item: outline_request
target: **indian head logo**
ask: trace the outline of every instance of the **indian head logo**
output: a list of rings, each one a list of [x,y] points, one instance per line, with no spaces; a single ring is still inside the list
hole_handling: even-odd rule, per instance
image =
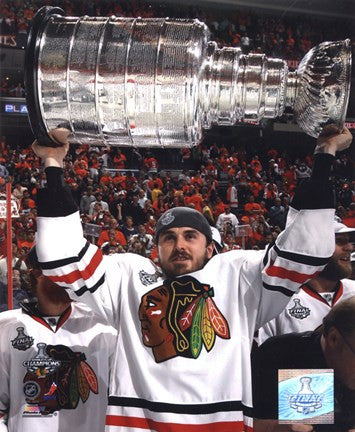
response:
[[[194,278],[186,276],[175,280],[165,281],[163,285],[151,290],[142,297],[139,309],[139,318],[141,322],[142,339],[145,346],[152,348],[155,361],[160,362],[179,356],[197,359],[203,347],[209,352],[213,348],[217,336],[223,339],[230,339],[230,333],[228,323],[212,299],[214,295],[213,288],[208,285],[202,284]]]

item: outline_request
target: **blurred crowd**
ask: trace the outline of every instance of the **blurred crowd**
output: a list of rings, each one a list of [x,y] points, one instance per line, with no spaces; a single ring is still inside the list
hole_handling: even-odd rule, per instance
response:
[[[310,176],[313,160],[310,155],[293,159],[274,148],[266,149],[258,155],[251,153],[238,144],[234,146],[224,145],[222,141],[208,146],[202,143],[194,149],[174,149],[161,151],[82,146],[72,147],[66,159],[64,171],[64,180],[71,189],[74,197],[79,205],[84,232],[88,240],[102,248],[104,254],[132,252],[157,260],[154,244],[154,230],[158,218],[166,209],[181,206],[190,206],[203,213],[211,225],[219,229],[221,252],[239,248],[258,249],[273,241],[284,227],[287,213],[297,183]],[[0,192],[5,193],[5,182],[12,181],[12,194],[19,206],[19,217],[13,219],[12,238],[14,254],[14,269],[20,273],[24,266],[24,258],[35,241],[36,223],[36,191],[47,183],[39,161],[30,148],[9,141],[3,136],[0,145]],[[337,196],[337,218],[350,226],[355,228],[355,201],[350,179],[352,168],[350,155],[346,153],[338,157],[334,166]],[[6,220],[0,220],[0,284],[6,285]]]

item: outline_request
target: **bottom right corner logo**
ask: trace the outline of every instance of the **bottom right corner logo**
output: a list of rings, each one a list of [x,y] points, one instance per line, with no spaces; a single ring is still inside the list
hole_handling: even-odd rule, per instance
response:
[[[296,423],[319,424],[334,424],[334,374],[332,369],[280,369],[278,372],[278,417],[279,423],[289,424]]]

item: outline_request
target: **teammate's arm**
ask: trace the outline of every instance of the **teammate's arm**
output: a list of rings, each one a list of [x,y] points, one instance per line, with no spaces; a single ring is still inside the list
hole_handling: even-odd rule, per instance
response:
[[[327,263],[334,252],[334,241],[333,228],[335,208],[335,204],[333,186],[330,180],[331,168],[335,158],[336,151],[344,150],[350,146],[352,139],[352,134],[346,128],[340,133],[333,125],[326,127],[318,139],[314,154],[314,165],[311,178],[302,182],[297,189],[289,210],[285,229],[278,237],[274,245],[269,247],[264,257],[262,274],[263,286],[258,310],[257,327],[259,327],[280,313],[292,295],[298,291],[299,287],[310,279],[317,276]]]

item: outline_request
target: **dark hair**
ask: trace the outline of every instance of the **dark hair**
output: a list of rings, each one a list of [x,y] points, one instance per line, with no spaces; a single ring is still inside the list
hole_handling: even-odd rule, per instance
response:
[[[355,329],[355,295],[338,303],[337,303],[323,319],[323,331],[324,335],[328,335],[329,331],[331,327],[335,327],[343,336],[351,337]]]

